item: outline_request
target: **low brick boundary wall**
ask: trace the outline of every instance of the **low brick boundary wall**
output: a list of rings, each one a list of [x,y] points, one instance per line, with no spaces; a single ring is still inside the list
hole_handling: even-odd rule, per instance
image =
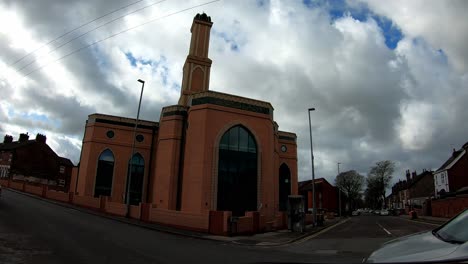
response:
[[[432,211],[432,216],[439,217],[451,218],[465,209],[468,208],[468,195],[459,195],[461,196],[447,198],[438,200],[433,200],[431,201]]]

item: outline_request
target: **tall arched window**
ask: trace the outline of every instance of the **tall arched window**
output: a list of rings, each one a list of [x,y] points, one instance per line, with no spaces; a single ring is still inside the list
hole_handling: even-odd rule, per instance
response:
[[[138,205],[141,202],[142,198],[142,191],[144,179],[144,160],[141,154],[137,153],[133,155],[132,162],[132,173],[130,189],[130,204],[134,205]],[[130,170],[130,162],[129,160],[128,168],[127,179],[129,174]],[[127,186],[126,191],[128,187],[128,185]]]
[[[288,197],[291,193],[291,175],[289,167],[285,164],[284,163],[280,166],[279,171],[279,210],[282,211],[286,211],[287,209]]]
[[[218,172],[217,210],[224,211],[232,211],[233,216],[243,216],[246,211],[257,211],[257,145],[252,134],[242,126],[235,126],[230,129],[222,136],[219,147]]]
[[[107,149],[103,151],[99,157],[98,162],[96,178],[94,194],[95,197],[99,197],[100,195],[105,196],[111,196],[112,190],[113,173],[114,167],[114,156],[111,150]]]

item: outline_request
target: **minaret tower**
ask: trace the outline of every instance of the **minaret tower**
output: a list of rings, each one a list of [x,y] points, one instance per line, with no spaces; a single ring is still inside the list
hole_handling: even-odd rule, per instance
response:
[[[209,86],[210,70],[212,62],[208,57],[210,35],[210,31],[212,26],[211,18],[204,13],[202,14],[198,14],[194,17],[191,29],[191,40],[189,54],[186,59],[183,69],[183,74],[181,94],[179,101],[179,105],[187,106],[187,96],[191,94],[209,90]]]

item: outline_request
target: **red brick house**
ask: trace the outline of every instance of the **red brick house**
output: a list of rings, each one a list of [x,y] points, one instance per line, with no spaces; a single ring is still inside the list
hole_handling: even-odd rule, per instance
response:
[[[454,149],[452,154],[444,163],[441,167],[434,172],[434,181],[435,193],[436,197],[440,197],[441,194],[448,193],[454,193],[458,191],[464,187],[468,187],[468,156],[467,152],[468,148],[468,142],[463,145],[461,149],[457,150]]]
[[[410,183],[408,188],[409,192],[410,202],[409,204],[411,208],[415,210],[421,215],[431,215],[430,204],[429,200],[434,194],[434,179],[432,171],[423,170],[423,172],[417,175],[414,171],[413,175],[415,175]]]
[[[8,178],[12,180],[23,181],[40,184],[46,184],[55,189],[63,191],[68,191],[73,164],[70,160],[59,156],[46,144],[46,136],[38,134],[34,140],[29,140],[29,135],[25,134],[20,134],[18,141],[13,141],[13,137],[9,135],[4,136],[4,142],[0,144],[0,178]]]
[[[406,173],[406,180],[400,180],[392,186],[392,193],[389,199],[389,203],[387,203],[388,207],[394,209],[405,209],[409,207],[410,201],[410,192],[409,187],[412,182],[412,175],[413,175],[414,178],[416,175],[416,171],[411,174],[409,170],[407,170]]]
[[[328,212],[338,212],[338,192],[337,188],[329,183],[325,178],[319,178],[315,180],[315,196],[316,206],[318,209],[322,209]],[[305,181],[299,182],[299,194],[304,196],[307,209],[313,209],[312,192],[312,180]],[[342,199],[342,204],[345,204]]]

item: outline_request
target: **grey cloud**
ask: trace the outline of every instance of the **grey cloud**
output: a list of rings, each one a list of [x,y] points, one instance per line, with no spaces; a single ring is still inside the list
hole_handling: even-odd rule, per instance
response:
[[[222,9],[215,5],[205,8],[214,21],[213,29],[233,35],[242,46],[237,53],[227,49],[225,40],[214,33],[211,37],[210,56],[213,60],[210,87],[215,90],[271,102],[275,110],[275,118],[282,130],[295,132],[298,136],[299,177],[307,180],[311,174],[309,135],[307,108],[317,107],[312,117],[317,177],[325,177],[333,184],[336,173],[336,162],[341,162],[344,170],[355,169],[364,175],[377,160],[390,159],[398,162],[396,178],[403,176],[404,169],[436,168],[448,157],[450,143],[457,147],[467,141],[468,113],[463,109],[467,98],[467,79],[443,63],[436,65],[433,60],[417,61],[418,57],[429,58],[428,52],[437,49],[437,45],[412,46],[404,52],[390,50],[384,45],[380,30],[370,21],[345,24],[350,28],[339,30],[324,10],[303,8],[301,3],[281,3],[286,6],[256,7],[254,1],[246,3],[225,2]],[[74,55],[60,62],[71,74],[78,87],[67,87],[67,83],[57,86],[41,71],[31,75],[31,82],[19,101],[13,101],[15,108],[22,110],[36,108],[50,115],[51,119],[60,121],[61,125],[50,130],[81,139],[87,115],[96,112],[134,117],[139,99],[129,90],[138,87],[124,87],[124,80],[141,78],[135,74],[149,74],[141,70],[131,72],[115,58],[114,49],[131,52],[136,56],[149,59],[159,59],[162,54],[166,57],[170,78],[168,86],[161,86],[154,80],[148,83],[140,118],[158,121],[161,107],[175,103],[167,94],[162,103],[153,100],[151,96],[180,82],[182,65],[188,50],[189,29],[193,13],[188,13],[149,25],[140,31],[136,30]],[[10,6],[15,5],[33,33],[43,39],[50,39],[53,35],[123,4],[125,2],[59,2],[51,1],[39,5],[36,1],[6,2]],[[408,149],[400,139],[399,125],[405,113],[401,106],[424,102],[434,109],[450,109],[439,112],[439,117],[430,116],[431,129],[435,131],[427,145],[420,149]],[[107,35],[124,24],[116,24],[93,34],[58,53],[64,55],[66,51]],[[62,151],[76,162],[79,152],[69,141],[60,139],[58,143],[64,146]],[[0,46],[7,50],[1,56],[3,62],[7,56],[15,55],[0,34]],[[83,92],[75,97],[55,96],[57,89]],[[274,18],[284,9],[295,16]],[[21,126],[35,125],[21,120],[14,120]],[[465,43],[449,35],[450,41]]]

